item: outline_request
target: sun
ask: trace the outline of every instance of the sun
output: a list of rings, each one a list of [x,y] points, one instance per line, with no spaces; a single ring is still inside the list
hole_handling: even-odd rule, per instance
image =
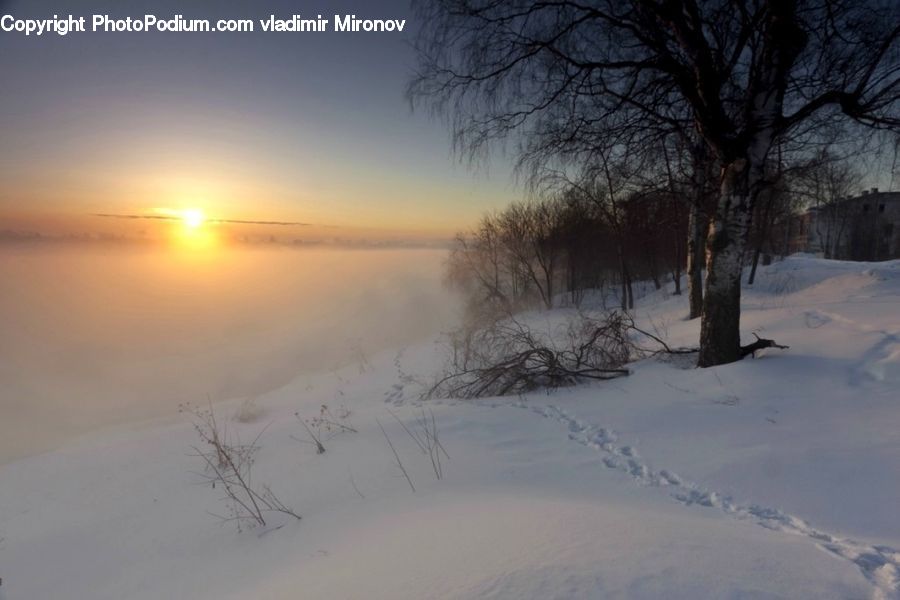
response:
[[[151,210],[156,216],[150,218],[159,218],[171,223],[171,227],[167,227],[172,248],[176,248],[182,251],[189,251],[190,255],[195,256],[199,254],[206,255],[212,250],[219,246],[219,236],[216,226],[222,221],[208,218],[204,210],[195,206],[188,208],[155,207]]]
[[[199,209],[186,209],[182,211],[182,219],[186,227],[190,229],[196,229],[202,225],[206,220],[203,211]]]

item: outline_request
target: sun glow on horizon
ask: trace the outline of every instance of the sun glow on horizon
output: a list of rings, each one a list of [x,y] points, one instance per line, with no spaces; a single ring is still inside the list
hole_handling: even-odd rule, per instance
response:
[[[216,248],[218,244],[218,237],[211,227],[206,226],[210,223],[207,218],[205,212],[199,208],[183,208],[179,209],[167,208],[156,208],[152,211],[171,219],[175,225],[181,225],[171,229],[171,239],[175,248],[191,251],[193,255],[200,251],[205,253]]]
[[[182,219],[186,227],[190,229],[195,229],[201,226],[206,220],[205,216],[202,210],[198,209],[186,209],[182,211]]]
[[[163,218],[167,218],[175,220],[180,220],[187,227],[191,229],[195,229],[202,225],[207,220],[204,211],[199,208],[186,208],[178,209],[162,207],[152,208],[152,212],[162,216]]]

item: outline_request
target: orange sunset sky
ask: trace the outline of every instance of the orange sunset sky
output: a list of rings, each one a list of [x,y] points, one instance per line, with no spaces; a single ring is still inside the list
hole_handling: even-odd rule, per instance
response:
[[[49,235],[96,233],[148,236],[171,225],[165,221],[103,218],[94,214],[155,215],[161,210],[200,209],[208,219],[283,221],[309,223],[305,226],[229,226],[230,230],[298,237],[445,238],[475,222],[482,211],[506,204],[522,194],[512,181],[508,161],[499,155],[486,170],[474,172],[451,155],[446,125],[424,114],[412,113],[402,93],[412,71],[413,53],[408,44],[416,28],[414,23],[400,34],[244,34],[86,33],[37,37],[0,33],[0,70],[3,74],[0,119],[0,231],[35,231]],[[188,10],[183,3],[168,0],[92,6],[91,12],[177,14],[193,17],[259,18],[278,11],[278,2],[256,9],[249,3],[194,1]],[[70,2],[33,0],[3,3],[3,10],[22,18],[75,13]],[[366,3],[359,11],[409,19],[407,2]],[[283,1],[283,13],[292,15],[297,5]]]

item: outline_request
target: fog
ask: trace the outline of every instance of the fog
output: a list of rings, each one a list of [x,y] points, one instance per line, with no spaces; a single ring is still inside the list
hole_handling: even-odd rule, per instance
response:
[[[398,348],[450,326],[458,314],[452,298],[440,285],[444,250],[226,249],[203,255],[149,249],[95,248],[74,244],[32,248],[12,246],[0,248],[0,462],[53,448],[68,439],[103,425],[175,416],[180,403],[253,396],[278,387],[305,373],[336,369],[382,350]]]

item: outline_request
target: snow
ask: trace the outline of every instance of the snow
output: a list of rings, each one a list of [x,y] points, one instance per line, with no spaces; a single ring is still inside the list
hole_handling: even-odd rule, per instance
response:
[[[240,398],[214,406],[232,433],[248,442],[264,429],[253,471],[254,482],[265,483],[303,519],[272,514],[265,527],[237,529],[208,514],[224,512],[219,491],[201,483],[202,464],[190,448],[198,443],[190,421],[136,423],[95,433],[58,450],[0,465],[0,599],[315,598],[900,598],[900,408],[896,391],[900,376],[900,261],[865,265],[797,256],[761,269],[755,286],[744,291],[743,334],[755,332],[791,347],[785,351],[768,350],[739,363],[699,371],[683,361],[649,359],[632,365],[631,377],[519,397],[419,403],[419,392],[440,366],[442,347],[433,341],[382,354],[337,372],[303,376],[248,403]],[[665,335],[671,345],[695,345],[699,323],[684,321],[685,299],[657,291],[639,300],[635,313],[641,324]],[[422,409],[432,410],[449,457],[442,479],[388,410],[412,427]],[[351,411],[347,421],[359,432],[334,435],[318,456],[293,414],[315,418],[322,404]],[[414,494],[397,468],[378,421],[382,423],[417,488]]]

